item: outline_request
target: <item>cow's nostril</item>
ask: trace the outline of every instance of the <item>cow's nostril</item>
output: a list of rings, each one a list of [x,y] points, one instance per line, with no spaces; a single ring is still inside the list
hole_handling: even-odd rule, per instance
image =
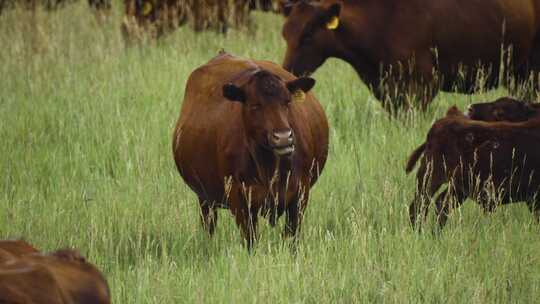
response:
[[[274,131],[272,134],[273,138],[277,140],[281,140],[291,138],[292,136],[292,130],[287,130],[285,131]]]

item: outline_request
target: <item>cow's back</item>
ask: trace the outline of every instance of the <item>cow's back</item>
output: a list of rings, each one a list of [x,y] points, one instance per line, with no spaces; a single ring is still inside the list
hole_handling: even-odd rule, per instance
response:
[[[0,303],[17,303],[40,304],[67,304],[66,300],[60,286],[51,272],[47,268],[37,264],[25,261],[18,260],[15,262],[0,265]]]
[[[0,240],[0,263],[4,262],[4,261],[12,259],[14,257],[20,257],[29,254],[38,253],[39,251],[28,243],[22,240]]]
[[[449,0],[442,0],[440,1],[431,1],[430,5],[433,18],[431,22],[433,39],[433,45],[438,48],[438,56],[444,61],[440,63],[443,69],[449,69],[448,65],[460,62],[470,65],[474,65],[479,61],[499,65],[501,45],[507,47],[512,45],[513,51],[513,56],[515,63],[523,62],[527,57],[532,46],[531,42],[538,33],[538,16],[535,6],[540,6],[540,1],[536,0],[461,1]]]

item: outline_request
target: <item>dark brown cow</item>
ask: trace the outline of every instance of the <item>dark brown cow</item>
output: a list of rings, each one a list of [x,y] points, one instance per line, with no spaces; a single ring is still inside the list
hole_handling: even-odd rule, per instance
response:
[[[430,102],[439,90],[472,93],[477,89],[477,74],[484,74],[486,87],[493,87],[499,83],[498,75],[501,59],[512,62],[506,71],[517,70],[516,76],[519,84],[527,77],[530,71],[540,72],[540,0],[463,1],[443,0],[434,1],[428,0],[375,0],[347,1],[326,0],[310,3],[306,1],[298,0],[286,2],[283,8],[286,18],[282,33],[288,45],[283,66],[296,75],[304,75],[312,73],[330,57],[339,58],[351,64],[376,97],[390,110],[409,105],[406,97],[417,96],[424,107]],[[501,55],[501,50],[506,50],[511,46],[513,50],[510,55]],[[478,67],[486,68],[484,73],[479,72]]]
[[[37,253],[23,255],[0,264],[0,303],[24,303],[35,304],[39,303],[56,304],[110,304],[109,288],[105,279],[96,267],[89,263],[76,251],[68,249],[64,249],[45,255]]]
[[[475,199],[487,211],[491,211],[499,204],[525,201],[537,220],[540,215],[540,117],[534,117],[524,122],[487,122],[471,120],[454,107],[449,110],[446,117],[436,121],[428,133],[423,157],[417,173],[417,191],[409,209],[411,224],[416,225],[420,214],[426,215],[430,199],[442,185],[447,185],[446,189],[441,192],[435,200],[437,217],[440,227],[444,226],[451,208],[460,206],[467,197]]]
[[[500,121],[519,122],[526,121],[540,114],[540,104],[534,104],[521,101],[508,97],[502,97],[493,102],[471,104],[466,112],[466,116],[473,120],[490,121]]]
[[[179,172],[184,180],[199,198],[203,225],[211,235],[217,223],[217,207],[230,208],[250,249],[256,237],[258,214],[269,215],[271,225],[275,224],[276,218],[286,213],[285,234],[295,236],[301,224],[303,214],[308,202],[310,190],[318,178],[324,166],[328,151],[328,124],[321,105],[309,91],[316,82],[310,78],[297,78],[272,62],[243,59],[222,53],[193,72],[188,80],[181,112],[173,137],[173,152]]]
[[[501,121],[516,122],[521,122],[526,121],[540,115],[540,104],[535,104],[527,103],[508,97],[502,97],[493,102],[471,104],[468,108],[467,114],[464,115],[470,119],[491,122]],[[412,171],[418,160],[424,152],[427,143],[423,143],[414,150],[407,161],[406,170],[407,174]],[[457,108],[451,108],[450,113],[457,111]]]

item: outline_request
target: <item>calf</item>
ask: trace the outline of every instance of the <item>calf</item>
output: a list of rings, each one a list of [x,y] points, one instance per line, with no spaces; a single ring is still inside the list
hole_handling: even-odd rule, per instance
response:
[[[468,109],[466,116],[473,120],[490,121],[500,121],[519,122],[526,121],[540,114],[540,104],[534,104],[521,101],[508,97],[503,97],[492,102],[471,104]]]
[[[285,234],[294,236],[299,228],[308,201],[310,190],[318,178],[326,161],[328,149],[328,124],[323,109],[315,97],[309,92],[315,83],[313,79],[305,77],[297,78],[272,62],[243,59],[223,53],[194,71],[187,82],[182,109],[174,132],[173,143],[173,152],[177,167],[184,180],[197,195],[200,203],[203,226],[212,234],[217,221],[216,207],[230,208],[250,249],[256,237],[258,214],[269,215],[271,224],[285,212],[287,217],[285,228]]]
[[[527,103],[508,97],[502,97],[493,102],[471,104],[465,116],[473,120],[479,120],[489,122],[501,121],[518,122],[523,122],[540,115],[540,104],[535,104]],[[424,152],[425,148],[425,143],[423,143],[414,150],[408,159],[406,167],[406,173],[410,173],[414,168],[418,160]],[[451,108],[450,112],[458,111],[457,108]]]
[[[437,218],[440,228],[444,226],[451,208],[460,206],[467,197],[477,200],[486,211],[491,211],[499,204],[525,201],[537,220],[540,214],[540,117],[535,117],[523,122],[487,122],[471,120],[455,108],[451,108],[445,117],[435,122],[428,133],[422,160],[417,173],[417,190],[409,209],[411,223],[415,226],[421,213],[426,216],[430,199],[442,185],[447,185],[446,189],[441,192],[435,200]]]

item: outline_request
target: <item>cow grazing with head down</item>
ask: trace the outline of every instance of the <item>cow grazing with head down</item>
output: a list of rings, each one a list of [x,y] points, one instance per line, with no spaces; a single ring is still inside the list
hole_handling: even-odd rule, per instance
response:
[[[55,304],[110,304],[110,293],[108,285],[104,277],[96,267],[85,260],[76,250],[64,249],[47,254],[31,253],[20,255],[6,261],[0,261],[0,303],[23,303],[36,304],[40,303]]]
[[[449,213],[452,207],[459,207],[467,197],[474,199],[487,211],[492,211],[497,205],[525,201],[538,222],[540,214],[540,116],[535,116],[527,121],[515,122],[500,121],[490,122],[472,120],[453,107],[448,112],[445,117],[435,122],[428,133],[422,160],[417,173],[417,190],[409,209],[411,222],[413,226],[427,215],[428,206],[431,198],[443,184],[447,186],[435,199],[437,221],[442,228],[445,224]]]
[[[250,249],[256,237],[257,219],[260,214],[269,216],[271,224],[284,213],[286,214],[285,234],[294,236],[299,228],[309,198],[310,188],[314,185],[324,166],[328,151],[328,124],[321,105],[310,92],[315,83],[313,79],[305,77],[296,78],[272,62],[242,59],[222,52],[206,64],[196,69],[191,75],[187,83],[181,111],[173,136],[173,154],[179,171],[184,180],[199,198],[203,225],[209,233],[213,233],[217,220],[217,207],[230,208]]]
[[[540,0],[464,1],[442,0],[437,1],[423,0],[404,1],[400,0],[373,0],[351,1],[324,0],[320,1],[290,0],[283,3],[282,10],[286,17],[282,32],[287,45],[283,66],[296,75],[304,75],[312,73],[330,57],[338,58],[350,63],[375,96],[391,111],[408,105],[407,97],[416,96],[424,109],[439,90],[472,93],[478,88],[477,74],[484,75],[485,86],[492,87],[498,84],[501,58],[510,63],[506,71],[513,71],[518,83],[524,83],[531,72],[540,72]],[[511,48],[512,52],[500,53]],[[485,69],[481,74],[479,68]]]

